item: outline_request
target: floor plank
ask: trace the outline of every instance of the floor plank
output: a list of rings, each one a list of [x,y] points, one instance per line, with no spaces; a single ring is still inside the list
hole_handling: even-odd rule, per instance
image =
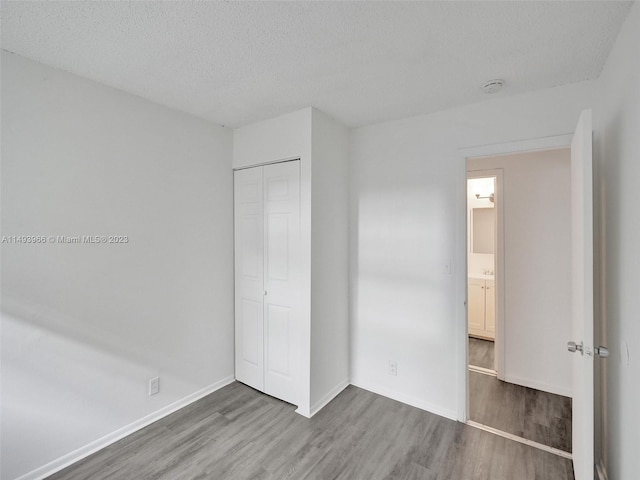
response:
[[[224,480],[329,479],[354,480],[502,480],[573,479],[571,461],[426,412],[355,387],[350,386],[313,418],[307,419],[295,413],[293,406],[262,394],[239,383],[234,383],[133,434],[52,476],[51,480],[119,479]]]
[[[469,345],[468,349],[469,361],[469,365],[495,370],[494,360],[495,356],[494,349],[495,342],[471,337],[469,337]]]
[[[469,416],[471,420],[530,440],[571,453],[571,417],[572,407],[570,398],[545,392],[501,381],[494,377],[469,370]]]

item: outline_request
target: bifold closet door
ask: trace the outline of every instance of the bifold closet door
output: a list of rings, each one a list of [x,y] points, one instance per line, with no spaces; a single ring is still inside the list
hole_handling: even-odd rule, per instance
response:
[[[277,398],[297,404],[297,358],[300,333],[300,248],[300,198],[299,161],[294,161],[235,171],[235,206],[236,330],[236,376],[238,380]]]
[[[235,246],[235,335],[236,379],[258,390],[264,391],[264,333],[263,310],[264,298],[263,249],[263,221],[264,217],[263,198],[263,168],[252,168],[234,172],[234,224]]]

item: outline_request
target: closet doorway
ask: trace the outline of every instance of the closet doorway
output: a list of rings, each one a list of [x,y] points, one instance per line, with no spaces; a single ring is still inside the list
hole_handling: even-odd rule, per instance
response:
[[[300,260],[300,186],[299,161],[290,161],[234,171],[235,261],[235,359],[236,379],[260,391],[293,404],[297,404],[300,379],[296,367],[300,355],[297,349],[298,330],[301,323],[300,288],[301,281]]]

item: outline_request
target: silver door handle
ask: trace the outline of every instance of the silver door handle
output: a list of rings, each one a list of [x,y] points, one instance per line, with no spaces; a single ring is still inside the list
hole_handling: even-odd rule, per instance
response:
[[[603,358],[608,358],[610,354],[610,353],[607,347],[601,346],[594,348],[595,352],[595,354]]]
[[[573,353],[574,352],[579,351],[582,356],[583,353],[583,342],[577,343],[573,341],[569,341],[567,344],[568,351]]]

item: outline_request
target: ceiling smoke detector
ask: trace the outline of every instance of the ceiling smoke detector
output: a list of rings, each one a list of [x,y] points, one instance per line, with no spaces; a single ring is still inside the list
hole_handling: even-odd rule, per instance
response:
[[[484,83],[482,87],[483,91],[487,94],[492,94],[497,92],[501,90],[504,84],[504,80],[500,79],[494,79],[488,81]]]

